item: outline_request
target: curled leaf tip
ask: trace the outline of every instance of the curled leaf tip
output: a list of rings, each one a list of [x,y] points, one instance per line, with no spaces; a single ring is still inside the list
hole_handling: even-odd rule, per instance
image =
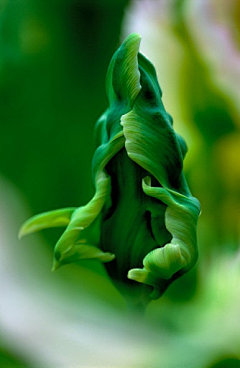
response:
[[[24,231],[24,230],[23,226],[22,226],[19,231],[18,234],[18,240],[20,240],[25,236],[23,235],[27,235]]]
[[[64,209],[55,210],[51,211],[42,213],[38,215],[32,217],[26,221],[24,223],[21,227],[18,235],[20,239],[24,236],[32,233],[40,231],[44,229],[55,227],[63,227],[68,225],[70,221],[72,215],[76,208],[66,208]]]

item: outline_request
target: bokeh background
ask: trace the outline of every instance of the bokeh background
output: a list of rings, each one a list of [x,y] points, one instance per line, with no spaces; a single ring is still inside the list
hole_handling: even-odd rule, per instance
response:
[[[28,0],[0,0],[0,130],[1,134],[0,155],[0,296],[0,367],[50,368],[57,367],[104,367],[219,368],[240,366],[240,257],[239,249],[240,227],[240,24],[240,0]],[[93,129],[97,119],[107,106],[105,90],[105,75],[111,56],[124,38],[133,31],[142,34],[141,51],[153,62],[156,67],[166,109],[173,117],[176,131],[184,136],[189,148],[184,168],[192,193],[200,200],[202,208],[198,231],[199,261],[192,271],[173,284],[161,299],[150,304],[144,320],[137,316],[128,316],[123,298],[115,289],[98,262],[84,262],[64,267],[55,273],[51,274],[52,250],[61,230],[47,230],[18,242],[17,235],[21,223],[31,215],[51,209],[85,204],[92,197],[91,161],[94,150]]]

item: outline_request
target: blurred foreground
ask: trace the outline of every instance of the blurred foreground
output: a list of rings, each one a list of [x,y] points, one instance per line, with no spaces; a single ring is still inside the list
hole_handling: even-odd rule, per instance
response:
[[[1,341],[0,360],[2,367],[50,368],[55,367],[163,367],[167,368],[178,367],[212,367],[213,362],[229,358],[227,365],[221,367],[231,367],[239,357],[240,346],[239,325],[240,301],[240,253],[226,256],[220,256],[210,261],[202,261],[199,271],[198,286],[194,296],[189,300],[172,300],[171,293],[179,288],[187,280],[176,281],[174,288],[169,290],[160,300],[150,304],[145,319],[140,316],[129,314],[122,298],[117,292],[107,277],[101,276],[88,268],[86,264],[66,266],[53,274],[50,270],[52,258],[51,252],[47,250],[42,236],[32,236],[20,247],[16,238],[19,221],[26,214],[20,194],[8,183],[1,180],[0,190],[2,199],[1,224],[1,271],[0,278],[1,304],[0,337]]]

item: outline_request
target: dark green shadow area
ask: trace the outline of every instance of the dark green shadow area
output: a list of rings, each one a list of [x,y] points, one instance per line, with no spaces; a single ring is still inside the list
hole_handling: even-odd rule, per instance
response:
[[[0,11],[0,114],[1,118],[0,131],[1,140],[0,151],[0,172],[12,182],[20,191],[28,204],[30,213],[35,214],[49,209],[74,205],[84,205],[89,199],[93,192],[91,173],[91,161],[94,150],[93,133],[94,124],[107,105],[105,90],[105,76],[110,58],[118,45],[122,19],[127,0],[111,1],[69,1],[23,0],[23,1],[6,1]],[[54,244],[56,237],[46,232],[46,238]]]
[[[232,358],[228,357],[230,358],[223,358],[212,365],[206,368],[239,368],[240,366],[240,360],[236,358]]]
[[[16,355],[16,353],[12,354],[12,353],[0,347],[0,367],[5,368],[34,368],[34,367],[29,365],[24,362],[22,358]]]

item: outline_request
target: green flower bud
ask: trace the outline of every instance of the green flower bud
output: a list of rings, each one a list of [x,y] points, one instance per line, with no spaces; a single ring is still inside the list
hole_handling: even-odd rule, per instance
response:
[[[200,209],[199,201],[191,195],[183,174],[183,159],[187,150],[185,142],[173,129],[172,117],[165,111],[161,98],[162,94],[153,64],[139,52],[140,36],[132,33],[123,43],[113,56],[108,69],[106,83],[109,107],[96,123],[95,133],[97,146],[93,159],[92,166],[95,189],[95,194],[88,204],[82,207],[57,210],[38,215],[25,222],[20,231],[21,236],[49,227],[66,226],[66,229],[56,244],[54,252],[54,270],[61,265],[85,259],[96,259],[105,263],[109,274],[113,279],[132,285],[139,283],[149,285],[151,290],[150,298],[157,299],[172,281],[192,268],[197,259],[196,227]]]

